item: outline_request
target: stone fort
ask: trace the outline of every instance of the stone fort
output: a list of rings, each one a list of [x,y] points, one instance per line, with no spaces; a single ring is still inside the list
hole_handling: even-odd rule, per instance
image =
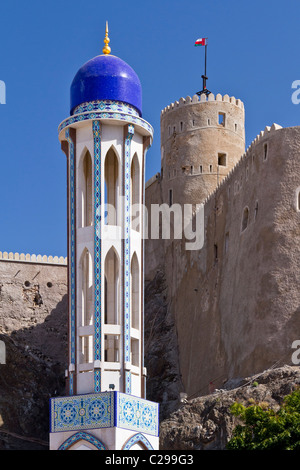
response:
[[[151,386],[150,397],[162,403],[176,402],[181,391],[191,397],[209,393],[229,380],[257,373],[275,365],[291,363],[293,341],[299,339],[300,231],[300,127],[282,128],[277,124],[264,128],[245,152],[245,119],[243,102],[233,97],[211,94],[182,98],[161,111],[161,171],[146,182],[146,205],[150,212],[152,204],[204,205],[204,243],[200,249],[186,250],[184,238],[145,239],[145,284],[152,287],[152,297],[161,300],[168,319],[160,316],[160,309],[150,301],[146,306],[146,320],[151,325],[164,322],[170,339],[162,346],[172,348],[172,380],[167,379],[168,369],[164,376],[165,393],[159,395],[152,384],[151,373],[159,381],[160,372],[153,366],[148,369],[148,380]],[[0,339],[10,338],[47,364],[59,364],[61,374],[66,362],[67,312],[67,258],[0,252]],[[164,285],[162,298],[160,286],[156,283],[158,272]],[[161,338],[154,335],[151,342],[158,344]]]

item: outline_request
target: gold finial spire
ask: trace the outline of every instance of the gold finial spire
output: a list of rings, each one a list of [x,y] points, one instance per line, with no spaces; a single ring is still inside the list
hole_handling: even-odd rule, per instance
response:
[[[105,46],[103,48],[103,54],[110,54],[111,50],[111,49],[108,45],[110,41],[109,37],[108,36],[108,23],[106,20],[106,25],[105,36],[104,40]]]

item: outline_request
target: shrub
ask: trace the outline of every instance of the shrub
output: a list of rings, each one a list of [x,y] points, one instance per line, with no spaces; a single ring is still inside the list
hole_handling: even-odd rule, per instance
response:
[[[233,415],[241,419],[244,424],[237,425],[233,433],[232,437],[227,444],[227,449],[234,450],[300,450],[300,390],[298,389],[286,397],[283,404],[277,412],[263,405],[257,404],[251,405],[247,407],[239,403],[234,403],[231,407],[231,411]]]

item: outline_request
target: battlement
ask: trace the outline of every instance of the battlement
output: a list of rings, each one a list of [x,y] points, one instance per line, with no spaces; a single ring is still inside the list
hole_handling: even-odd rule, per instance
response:
[[[227,184],[230,179],[232,179],[236,172],[236,171],[241,165],[248,157],[255,148],[257,144],[258,144],[264,139],[270,137],[273,133],[282,128],[283,127],[273,122],[273,124],[270,128],[270,126],[266,126],[264,130],[260,132],[252,142],[236,164],[221,182],[217,186],[214,191],[207,196],[203,203],[205,205],[210,199],[214,197],[221,187],[222,188],[226,184]]]
[[[28,254],[21,253],[3,252],[0,251],[0,261],[9,261],[30,263],[41,264],[63,265],[67,265],[67,258],[63,257],[42,255]]]
[[[199,96],[196,93],[191,99],[190,95],[185,98],[181,97],[180,100],[170,104],[161,111],[161,116],[180,107],[187,105],[191,105],[196,104],[210,102],[218,102],[229,103],[234,105],[244,110],[244,104],[241,100],[234,97],[230,97],[227,94],[223,96],[220,94],[215,95],[211,93],[207,96],[203,94]]]

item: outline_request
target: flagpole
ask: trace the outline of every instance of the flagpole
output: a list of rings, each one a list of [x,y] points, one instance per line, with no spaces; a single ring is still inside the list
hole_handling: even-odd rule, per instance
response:
[[[201,76],[203,80],[203,89],[199,92],[196,93],[199,95],[204,94],[208,95],[211,93],[206,87],[206,82],[208,78],[207,75],[207,38],[205,38],[205,68],[204,75]]]
[[[206,38],[205,51],[205,77],[207,74],[207,40]]]

